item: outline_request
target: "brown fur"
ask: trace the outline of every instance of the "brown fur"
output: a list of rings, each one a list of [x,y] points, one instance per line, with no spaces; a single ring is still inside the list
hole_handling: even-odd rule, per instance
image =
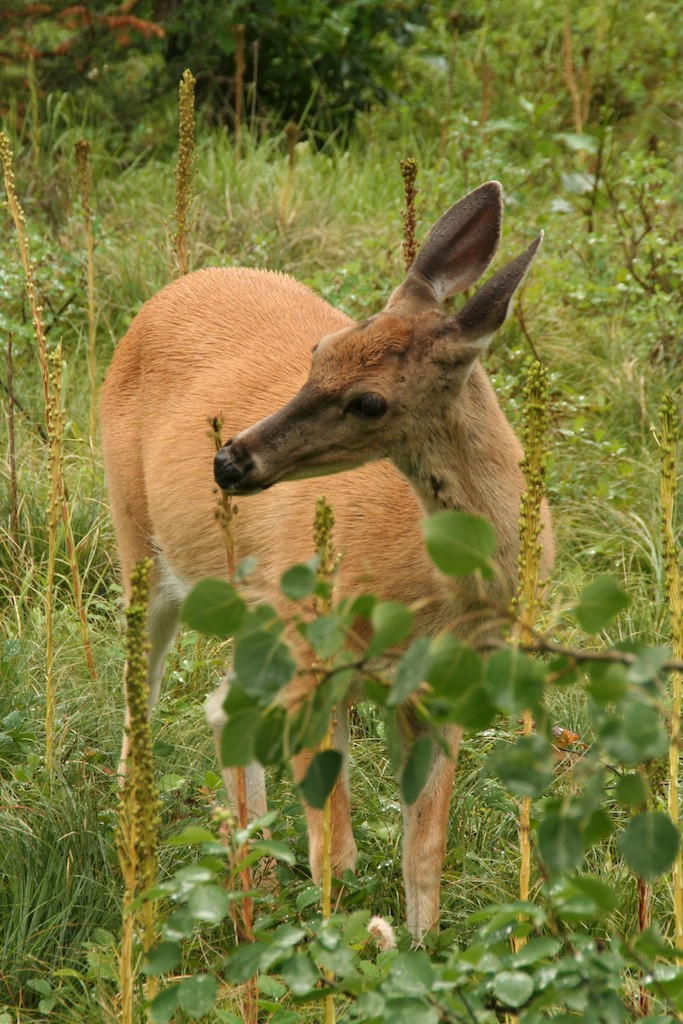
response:
[[[157,570],[150,622],[152,703],[156,698],[165,654],[175,632],[180,592],[205,575],[226,575],[225,552],[214,514],[217,500],[213,474],[213,443],[207,433],[207,418],[223,414],[225,437],[235,438],[225,458],[253,456],[260,479],[253,489],[279,481],[277,486],[239,499],[235,530],[238,556],[257,555],[259,565],[249,581],[249,594],[287,612],[278,586],[282,571],[312,555],[311,527],[316,497],[323,492],[335,511],[335,544],[342,557],[337,586],[338,597],[363,589],[409,604],[424,598],[415,615],[415,631],[433,634],[450,627],[469,640],[495,628],[472,579],[455,586],[440,575],[425,552],[419,524],[425,512],[453,506],[491,519],[498,535],[497,576],[484,595],[505,608],[516,586],[522,452],[479,362],[475,323],[463,340],[456,319],[441,313],[436,298],[477,278],[496,249],[500,224],[500,192],[484,185],[443,216],[423,250],[427,255],[392,297],[386,311],[357,326],[302,285],[285,275],[245,269],[206,269],[173,282],[145,304],[116,351],[102,394],[101,413],[105,466],[124,582],[142,556],[153,556]],[[417,938],[436,923],[453,763],[438,756],[423,794],[406,812],[404,864],[409,928]],[[356,862],[346,781],[340,781],[333,797],[333,864],[339,873]],[[344,410],[356,393],[381,393],[389,402],[389,413],[376,423],[364,423]],[[307,808],[314,876],[319,877],[321,850],[320,814]],[[544,571],[553,559],[549,514],[544,507]],[[254,814],[266,808],[259,775],[250,781]],[[461,734],[452,726],[446,735],[455,755]],[[306,754],[294,764],[297,778],[305,773]],[[442,277],[437,271],[441,249],[447,256]],[[327,479],[291,479],[334,471]],[[219,728],[220,699],[215,697],[214,721]],[[351,472],[337,471],[360,462],[367,463]],[[510,296],[517,284],[502,281]],[[342,722],[338,745],[346,743]],[[497,323],[497,311],[485,314]]]

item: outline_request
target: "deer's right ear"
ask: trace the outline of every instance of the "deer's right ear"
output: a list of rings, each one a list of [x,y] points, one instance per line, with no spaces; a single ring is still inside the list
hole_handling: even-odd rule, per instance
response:
[[[471,192],[448,210],[432,229],[409,271],[407,278],[391,297],[390,306],[405,298],[413,297],[419,301],[419,297],[430,293],[424,288],[425,282],[439,303],[450,294],[466,289],[480,278],[489,265],[499,245],[502,222],[502,187],[497,181],[489,181]]]

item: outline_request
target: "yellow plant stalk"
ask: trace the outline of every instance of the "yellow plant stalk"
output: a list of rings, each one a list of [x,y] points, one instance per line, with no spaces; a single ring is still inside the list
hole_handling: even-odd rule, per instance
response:
[[[90,388],[90,439],[95,440],[97,428],[97,389],[95,325],[94,268],[94,244],[92,228],[91,196],[92,182],[90,159],[90,144],[85,140],[78,140],[75,147],[77,173],[82,204],[85,228],[87,263],[88,317],[88,372]]]
[[[677,445],[680,438],[680,422],[673,397],[669,392],[663,399],[660,411],[661,425],[660,447],[661,463],[660,489],[661,501],[661,529],[668,601],[671,622],[673,655],[674,659],[683,659],[683,613],[681,599],[681,577],[679,552],[674,532]],[[678,828],[679,816],[679,780],[682,680],[681,671],[673,671],[672,676],[672,701],[669,754],[668,811],[673,822]],[[679,851],[674,863],[673,872],[673,899],[676,948],[683,951],[683,867]]]
[[[152,567],[151,558],[136,565],[131,577],[131,598],[126,612],[127,629],[126,694],[127,698],[129,747],[126,778],[119,797],[117,847],[124,885],[122,937],[120,960],[121,1010],[121,1024],[132,1024],[134,1017],[134,999],[133,992],[135,972],[134,939],[137,929],[143,952],[147,953],[157,940],[158,930],[154,901],[145,901],[135,913],[132,906],[138,895],[155,883],[157,878],[157,833],[160,817],[160,800],[154,777],[151,730],[148,713],[148,696],[147,661],[148,653],[147,620],[149,597],[149,577]],[[158,979],[150,977],[145,984],[145,994],[148,1001],[155,997]]]
[[[185,69],[179,87],[179,130],[178,159],[176,169],[175,211],[176,231],[174,242],[174,249],[179,277],[189,272],[188,217],[192,199],[192,170],[195,129],[195,79],[190,70]]]
[[[315,548],[319,559],[318,578],[324,582],[331,583],[337,562],[333,541],[334,513],[332,508],[322,496],[317,499],[313,530]],[[323,810],[322,849],[322,918],[324,922],[330,919],[332,911],[332,869],[331,854],[332,840],[331,793],[326,799]],[[320,746],[320,750],[329,750],[333,745],[337,722],[337,713],[336,708],[332,711],[327,732]],[[331,593],[323,597],[315,597],[315,614],[322,616],[329,613],[332,603]],[[325,1024],[334,1024],[336,1017],[333,995],[326,995],[325,1000]],[[323,975],[327,981],[332,982],[335,974],[330,970],[326,970]]]
[[[521,499],[520,522],[519,585],[515,603],[517,619],[514,633],[516,641],[529,645],[533,636],[533,627],[540,609],[539,580],[542,549],[540,538],[542,528],[541,507],[544,491],[546,453],[545,441],[548,419],[547,396],[547,372],[540,362],[535,361],[530,368],[525,388],[522,436],[525,453],[521,466],[526,482],[526,489]],[[520,900],[525,901],[529,898],[531,854],[530,837],[530,798],[524,797],[521,804],[519,825],[520,867],[519,888]],[[532,713],[527,709],[523,715],[523,733],[526,737],[532,733]],[[519,949],[525,943],[519,938],[516,944]]]
[[[44,394],[45,412],[48,440],[53,431],[52,419],[54,414],[45,333],[42,316],[42,307],[37,301],[33,271],[33,263],[30,257],[29,245],[25,227],[25,216],[17,196],[13,170],[13,155],[7,135],[0,130],[0,161],[2,165],[7,198],[7,206],[14,222],[18,240],[18,246],[24,272],[27,293],[36,339]],[[74,599],[85,657],[92,678],[96,678],[96,670],[88,633],[87,621],[82,598],[82,589],[64,484],[61,458],[58,463],[59,473],[59,498],[65,534],[65,540],[71,568]]]

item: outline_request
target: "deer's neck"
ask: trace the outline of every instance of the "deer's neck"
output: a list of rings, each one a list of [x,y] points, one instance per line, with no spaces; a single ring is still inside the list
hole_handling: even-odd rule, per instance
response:
[[[419,451],[397,463],[397,467],[409,479],[425,512],[431,514],[447,509],[458,509],[490,519],[496,530],[499,550],[506,547],[516,562],[517,530],[520,502],[524,484],[519,464],[523,454],[521,446],[503,413],[483,367],[476,363],[466,385],[448,409],[425,421],[421,434],[424,443]]]

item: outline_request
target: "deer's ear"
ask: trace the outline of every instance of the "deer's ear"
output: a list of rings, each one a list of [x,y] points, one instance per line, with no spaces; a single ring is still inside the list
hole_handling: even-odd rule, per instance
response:
[[[521,285],[543,240],[544,235],[542,231],[526,250],[526,251],[493,275],[475,294],[456,315],[454,319],[459,331],[461,342],[481,348],[485,347],[494,333],[502,326],[510,311],[515,294]]]
[[[478,280],[488,267],[498,247],[502,222],[502,187],[497,181],[489,181],[471,192],[448,210],[433,227],[410,269],[407,278],[391,297],[389,305],[408,299],[417,304],[436,300],[440,302],[450,294],[464,290]]]

